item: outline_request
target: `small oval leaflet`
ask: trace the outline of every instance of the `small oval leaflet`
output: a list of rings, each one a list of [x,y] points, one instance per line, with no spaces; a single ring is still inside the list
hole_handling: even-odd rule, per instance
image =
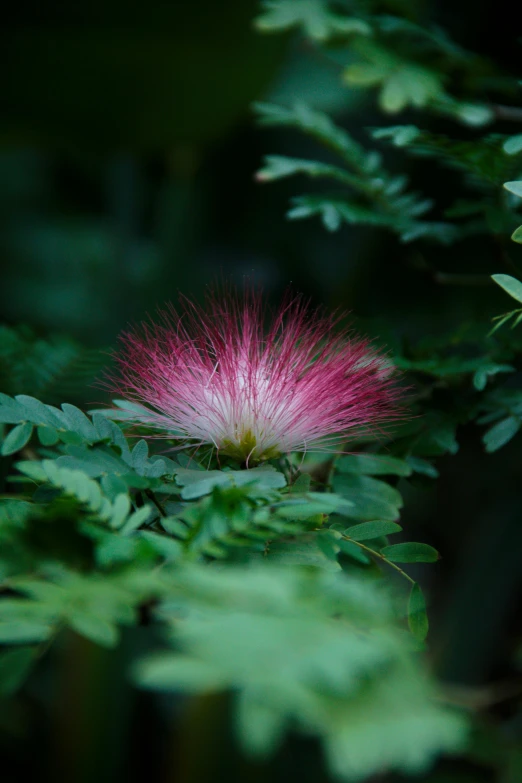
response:
[[[376,520],[362,523],[347,529],[344,534],[355,541],[361,541],[373,539],[399,532],[402,530],[401,526],[393,522],[385,520]]]
[[[4,457],[15,453],[19,451],[27,444],[31,437],[33,430],[33,424],[29,422],[27,422],[16,425],[9,433],[2,444],[1,453]]]
[[[503,185],[504,188],[515,195],[522,198],[522,179],[517,181],[513,181],[505,182]]]
[[[430,562],[436,562],[439,558],[439,554],[435,548],[423,543],[413,542],[397,544],[385,547],[381,550],[381,554],[389,560],[393,562],[403,563]]]
[[[427,635],[429,628],[429,624],[426,609],[426,603],[421,588],[417,582],[412,587],[408,604],[408,623],[411,633],[420,641],[424,641]]]
[[[522,423],[516,416],[510,416],[503,419],[487,430],[483,437],[486,452],[491,453],[499,449],[511,440],[518,432]]]
[[[519,134],[512,136],[504,142],[503,147],[504,152],[509,155],[513,155],[517,154],[522,151],[522,134]]]
[[[522,283],[512,276],[503,274],[496,274],[491,276],[494,282],[504,289],[508,294],[518,302],[522,303]],[[522,231],[521,233],[520,241],[522,241]]]
[[[521,243],[522,243],[522,226],[520,226],[512,233],[511,238],[514,242]]]

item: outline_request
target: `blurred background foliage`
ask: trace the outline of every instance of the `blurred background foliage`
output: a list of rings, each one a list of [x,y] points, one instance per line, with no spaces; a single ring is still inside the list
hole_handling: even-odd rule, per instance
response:
[[[508,116],[502,106],[520,104],[520,27],[511,1],[395,0],[338,4],[361,22],[368,13],[395,16],[426,30],[436,22],[473,58],[447,47],[447,59],[430,55],[430,45],[418,41],[409,55],[438,72],[440,81],[422,81],[428,93],[407,103],[389,88],[378,106],[374,89],[362,90],[360,62],[372,62],[376,52],[360,37],[326,51],[321,18],[304,31],[272,3],[265,4],[260,31],[252,23],[261,10],[256,0],[172,2],[107,0],[84,3],[19,1],[4,12],[0,77],[4,109],[0,137],[0,248],[2,263],[0,353],[1,391],[36,395],[45,402],[100,403],[105,394],[93,386],[122,327],[182,293],[198,298],[215,279],[255,279],[275,301],[289,285],[320,303],[351,310],[355,326],[387,344],[430,401],[429,420],[439,438],[425,452],[437,458],[438,481],[420,477],[406,487],[402,526],[443,553],[442,562],[419,572],[431,598],[430,658],[439,674],[477,702],[479,713],[474,743],[465,757],[441,762],[425,783],[518,783],[522,782],[521,640],[522,546],[519,435],[501,449],[502,432],[483,442],[483,431],[470,419],[492,414],[489,423],[514,417],[518,431],[520,398],[521,338],[508,330],[488,339],[491,318],[508,309],[505,294],[489,282],[490,273],[521,274],[522,248],[509,240],[517,204],[500,204],[502,181],[516,178],[516,161],[503,157],[506,170],[496,168],[504,141],[522,130],[520,115]],[[293,738],[269,766],[246,761],[233,748],[225,698],[205,697],[177,701],[133,689],[124,675],[132,652],[142,644],[139,629],[113,653],[72,635],[44,663],[21,696],[4,702],[0,712],[2,779],[9,783],[36,776],[42,780],[86,781],[154,780],[194,783],[198,781],[327,780],[314,742]],[[386,227],[353,224],[321,210],[328,233],[318,220],[286,221],[288,202],[302,189],[319,195],[324,187],[286,177],[271,186],[253,179],[259,169],[270,179],[263,159],[268,153],[336,165],[330,151],[320,152],[316,140],[295,124],[255,122],[253,101],[289,106],[298,101],[330,116],[364,148],[378,149],[389,175],[408,174],[408,188],[434,201],[436,222],[459,221],[454,202],[481,193],[481,218],[444,245],[423,237],[407,243]],[[462,144],[455,157],[481,167],[477,152],[488,134],[497,134],[487,188],[464,166],[467,183],[439,146],[441,136]],[[454,101],[474,101],[468,123],[455,121],[455,107],[430,102],[442,83]],[[422,137],[387,135],[372,139],[372,129],[398,125],[422,127]],[[508,364],[509,381],[479,395],[490,378],[502,376]],[[406,154],[416,141],[422,148],[419,156]],[[383,119],[383,109],[402,112]],[[310,1],[312,12],[326,5]]]

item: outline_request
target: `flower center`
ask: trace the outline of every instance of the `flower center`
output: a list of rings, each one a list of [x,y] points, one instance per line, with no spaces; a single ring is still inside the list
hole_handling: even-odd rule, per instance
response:
[[[246,461],[250,464],[275,458],[281,456],[281,452],[274,446],[266,448],[260,452],[256,436],[250,428],[240,434],[237,440],[223,439],[220,451],[224,454],[242,462]]]

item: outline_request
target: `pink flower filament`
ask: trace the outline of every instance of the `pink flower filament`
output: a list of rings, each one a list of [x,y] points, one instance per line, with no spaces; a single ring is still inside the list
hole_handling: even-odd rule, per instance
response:
[[[123,350],[116,357],[121,377],[110,385],[124,397],[147,408],[138,420],[183,443],[212,445],[220,452],[251,464],[290,452],[329,448],[397,416],[397,391],[390,362],[363,339],[355,338],[345,330],[337,331],[339,318],[321,316],[298,298],[282,306],[265,332],[265,315],[260,294],[249,293],[242,299],[231,293],[221,296],[209,296],[206,311],[183,299],[181,314],[171,307],[158,324],[144,324],[140,330],[122,335]]]

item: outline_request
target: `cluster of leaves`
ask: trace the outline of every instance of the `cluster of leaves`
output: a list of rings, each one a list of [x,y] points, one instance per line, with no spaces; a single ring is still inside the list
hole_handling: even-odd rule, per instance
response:
[[[465,741],[466,719],[446,705],[420,657],[429,629],[425,597],[408,564],[435,563],[439,556],[431,545],[409,541],[400,524],[404,487],[437,478],[437,457],[458,452],[458,427],[474,420],[482,427],[485,451],[497,451],[522,428],[522,393],[517,375],[522,347],[507,330],[468,341],[460,335],[397,348],[393,362],[409,376],[411,418],[394,428],[380,446],[356,443],[358,454],[293,456],[246,470],[232,461],[183,451],[159,452],[174,444],[147,438],[147,429],[134,425],[135,405],[116,400],[116,409],[85,412],[71,404],[52,407],[66,397],[80,403],[99,366],[99,356],[61,339],[41,340],[23,329],[0,331],[0,403],[1,451],[5,490],[0,497],[0,691],[5,697],[21,688],[48,649],[66,629],[108,648],[118,646],[123,626],[150,626],[149,650],[134,661],[129,674],[141,688],[190,692],[233,691],[237,737],[247,752],[263,756],[274,752],[290,730],[317,737],[333,774],[354,782],[389,771],[422,772],[439,753],[457,751]],[[492,103],[500,95],[511,95],[513,88],[491,65],[458,46],[439,28],[416,25],[413,16],[373,13],[377,4],[321,0],[266,0],[257,25],[268,33],[297,28],[327,56],[344,57],[341,79],[348,87],[377,88],[379,107],[389,115],[409,108],[460,123],[454,138],[409,123],[370,129],[369,139],[451,171],[461,184],[457,199],[435,212],[432,200],[410,189],[407,178],[386,168],[382,152],[362,144],[325,114],[300,103],[290,107],[258,104],[261,124],[300,130],[328,152],[323,161],[269,155],[257,177],[262,182],[298,175],[330,181],[335,192],[299,196],[288,215],[294,220],[318,215],[330,232],[347,222],[392,230],[404,242],[426,239],[448,244],[481,234],[521,242],[520,216],[522,136],[491,132],[492,123],[519,111]],[[510,275],[495,275],[493,280],[522,305],[522,285]],[[521,309],[499,316],[496,327],[521,322]]]
[[[522,110],[493,103],[493,98],[516,92],[516,83],[499,76],[494,66],[459,47],[438,27],[427,28],[413,22],[410,16],[372,14],[372,3],[360,8],[352,2],[341,6],[358,18],[339,13],[328,0],[274,0],[265,4],[265,11],[258,20],[258,26],[269,33],[292,27],[299,28],[326,57],[334,46],[334,64],[344,57],[349,63],[343,73],[344,82],[351,87],[379,87],[379,107],[386,113],[397,113],[409,107],[447,116],[472,128],[463,140],[461,129],[456,139],[408,125],[375,128],[370,134],[377,140],[386,140],[411,155],[431,158],[435,166],[455,168],[463,180],[456,202],[444,210],[444,220],[426,215],[435,205],[430,197],[409,191],[406,176],[390,174],[383,165],[382,155],[374,148],[362,146],[324,114],[299,103],[291,107],[260,104],[257,108],[262,125],[291,127],[311,137],[337,157],[336,163],[269,155],[257,177],[263,182],[299,174],[331,181],[334,192],[298,196],[287,216],[293,220],[319,216],[327,230],[336,231],[343,223],[378,226],[395,232],[403,242],[426,239],[449,244],[480,232],[501,236],[514,231],[513,240],[519,241],[522,233],[516,228],[518,204],[502,196],[501,186],[520,197],[520,192],[522,136],[493,133],[488,129],[497,120],[522,119]],[[484,136],[477,138],[476,127],[488,127]],[[455,93],[445,89],[447,81],[454,81]],[[465,102],[455,96],[464,92],[471,96]]]
[[[150,452],[147,440],[138,438],[124,413],[132,413],[124,402],[117,411],[84,413],[74,405],[50,406],[26,395],[0,396],[0,420],[5,428],[1,451],[12,466],[7,485],[20,490],[0,497],[1,576],[0,631],[3,694],[17,690],[64,627],[110,648],[118,644],[120,627],[139,623],[144,611],[164,635],[166,649],[134,664],[134,679],[144,687],[190,691],[233,690],[236,694],[238,736],[249,753],[273,753],[287,729],[296,729],[320,737],[332,772],[356,781],[383,769],[423,770],[437,753],[460,748],[466,730],[462,717],[436,701],[435,686],[423,670],[416,651],[428,632],[425,601],[419,586],[404,569],[402,564],[437,561],[438,553],[425,543],[390,543],[388,537],[402,532],[398,520],[403,498],[394,483],[430,466],[418,457],[401,458],[371,453],[328,459],[318,464],[328,472],[327,484],[315,477],[316,463],[304,464],[300,473],[289,463],[266,464],[245,471],[232,464],[203,468],[195,458],[179,452],[175,459]],[[385,573],[397,575],[396,597],[375,581],[382,565]],[[401,583],[410,587],[407,613]],[[401,628],[407,615],[410,632]]]
[[[330,180],[339,192],[304,195],[297,197],[288,215],[291,220],[319,216],[327,230],[336,231],[343,223],[378,226],[396,232],[404,243],[424,238],[447,244],[480,233],[501,235],[512,231],[517,221],[516,211],[518,204],[499,197],[503,182],[506,189],[518,196],[522,193],[519,181],[505,182],[506,178],[520,173],[520,147],[509,143],[516,138],[489,134],[481,140],[455,141],[448,137],[424,131],[413,125],[403,125],[374,129],[371,136],[378,140],[385,140],[414,155],[435,159],[436,163],[456,170],[462,175],[464,192],[470,197],[460,198],[445,210],[445,222],[422,217],[433,207],[433,200],[407,189],[408,180],[404,175],[392,175],[384,168],[381,154],[374,149],[366,149],[326,115],[302,104],[297,104],[290,108],[266,104],[256,104],[260,123],[269,126],[293,127],[309,135],[341,159],[341,165],[274,155],[265,157],[264,165],[257,175],[259,181],[266,182],[296,175]],[[519,229],[514,229],[512,239],[519,242]],[[344,194],[348,187],[351,195]]]
[[[14,328],[3,325],[0,329],[0,387],[6,394],[36,394],[40,399],[53,404],[60,403],[64,398],[81,402],[93,382],[100,374],[105,363],[102,353],[98,350],[85,348],[71,339],[59,336],[44,339],[35,334],[31,329],[23,326]]]
[[[332,151],[341,159],[341,165],[272,155],[265,158],[264,165],[257,175],[258,181],[265,182],[299,174],[314,178],[324,178],[332,181],[336,186],[350,189],[350,197],[346,196],[343,189],[336,193],[303,195],[294,199],[293,207],[288,213],[289,219],[302,219],[318,215],[328,230],[335,231],[344,223],[378,226],[397,232],[403,241],[408,242],[423,236],[445,243],[453,239],[454,231],[450,224],[420,219],[432,207],[432,202],[416,193],[406,190],[407,181],[405,177],[391,174],[384,169],[380,153],[374,150],[367,150],[358,143],[343,129],[335,125],[328,116],[301,104],[289,108],[266,104],[256,104],[260,123],[270,126],[294,127],[308,134]]]
[[[356,781],[382,769],[402,768],[410,772],[421,772],[441,748],[454,750],[462,746],[463,724],[457,715],[438,706],[428,697],[432,687],[421,670],[412,666],[405,654],[404,640],[392,630],[389,605],[379,589],[354,579],[340,579],[334,574],[265,567],[248,570],[232,567],[224,573],[191,568],[176,575],[184,597],[174,607],[170,602],[157,608],[180,646],[180,653],[165,651],[140,662],[134,673],[138,680],[148,688],[202,690],[232,688],[237,692],[237,732],[246,749],[259,756],[274,751],[288,726],[320,736],[331,771],[340,777]],[[187,612],[187,619],[180,625],[180,612]]]
[[[459,450],[458,427],[473,422],[481,427],[488,425],[482,432],[482,440],[486,453],[495,452],[508,443],[518,432],[522,424],[522,393],[519,387],[519,358],[522,344],[512,339],[507,342],[491,335],[478,355],[475,334],[467,336],[465,331],[419,342],[413,349],[402,351],[396,358],[396,364],[410,376],[413,386],[411,399],[412,411],[419,415],[409,421],[396,432],[393,447],[395,453],[409,455],[410,461],[420,459],[418,471],[432,477],[438,475],[431,459],[447,454],[454,454]],[[512,280],[519,286],[519,282],[505,275],[497,275],[496,278]]]
[[[381,152],[356,140],[326,114],[302,104],[287,106],[257,104],[260,124],[297,130],[314,140],[329,155],[319,160],[268,156],[257,177],[263,182],[298,175],[330,181],[336,192],[317,192],[295,198],[287,217],[297,219],[319,216],[327,230],[336,231],[344,223],[379,227],[395,232],[403,243],[426,239],[449,244],[482,234],[493,238],[498,257],[513,269],[508,237],[519,243],[522,236],[520,222],[522,155],[522,134],[495,133],[495,122],[522,122],[522,109],[496,102],[516,95],[517,83],[499,73],[495,65],[460,47],[440,28],[416,22],[416,10],[407,4],[384,16],[376,3],[271,0],[265,3],[257,24],[264,33],[295,29],[335,65],[346,63],[340,79],[350,87],[379,88],[379,108],[391,115],[407,109],[422,110],[425,121],[436,115],[458,122],[455,137],[411,124],[368,128],[369,138],[414,158],[422,158],[437,177],[441,169],[451,170],[453,201],[442,205],[409,189],[407,176],[386,170]],[[518,388],[518,362],[521,346],[514,337],[494,339],[483,332],[468,340],[458,333],[398,348],[393,361],[411,376],[415,392],[411,401],[416,413],[423,415],[401,428],[392,445],[393,453],[423,459],[458,450],[457,427],[472,420],[487,426],[483,436],[485,450],[494,452],[510,440],[521,427],[522,398]],[[497,274],[492,279],[522,303],[522,286],[511,275]],[[522,311],[517,309],[497,317],[493,332],[510,320],[514,327],[520,322]],[[433,273],[435,282],[452,283],[452,274]],[[467,275],[455,275],[455,282],[466,285]]]
[[[435,25],[428,26],[415,21],[415,9],[405,4],[403,8],[396,7],[395,13],[383,14],[377,4],[357,2],[334,2],[330,0],[266,0],[262,3],[263,11],[257,20],[258,29],[264,32],[278,32],[290,29],[298,29],[315,44],[334,46],[348,43],[350,56],[342,74],[343,80],[352,87],[375,87],[379,88],[379,106],[386,113],[396,113],[409,106],[425,109],[433,113],[454,117],[472,126],[480,126],[492,119],[493,111],[487,101],[481,99],[485,86],[493,84],[498,92],[510,93],[514,87],[489,63],[455,43],[444,30]],[[463,82],[471,95],[470,99],[463,101],[460,97]]]

